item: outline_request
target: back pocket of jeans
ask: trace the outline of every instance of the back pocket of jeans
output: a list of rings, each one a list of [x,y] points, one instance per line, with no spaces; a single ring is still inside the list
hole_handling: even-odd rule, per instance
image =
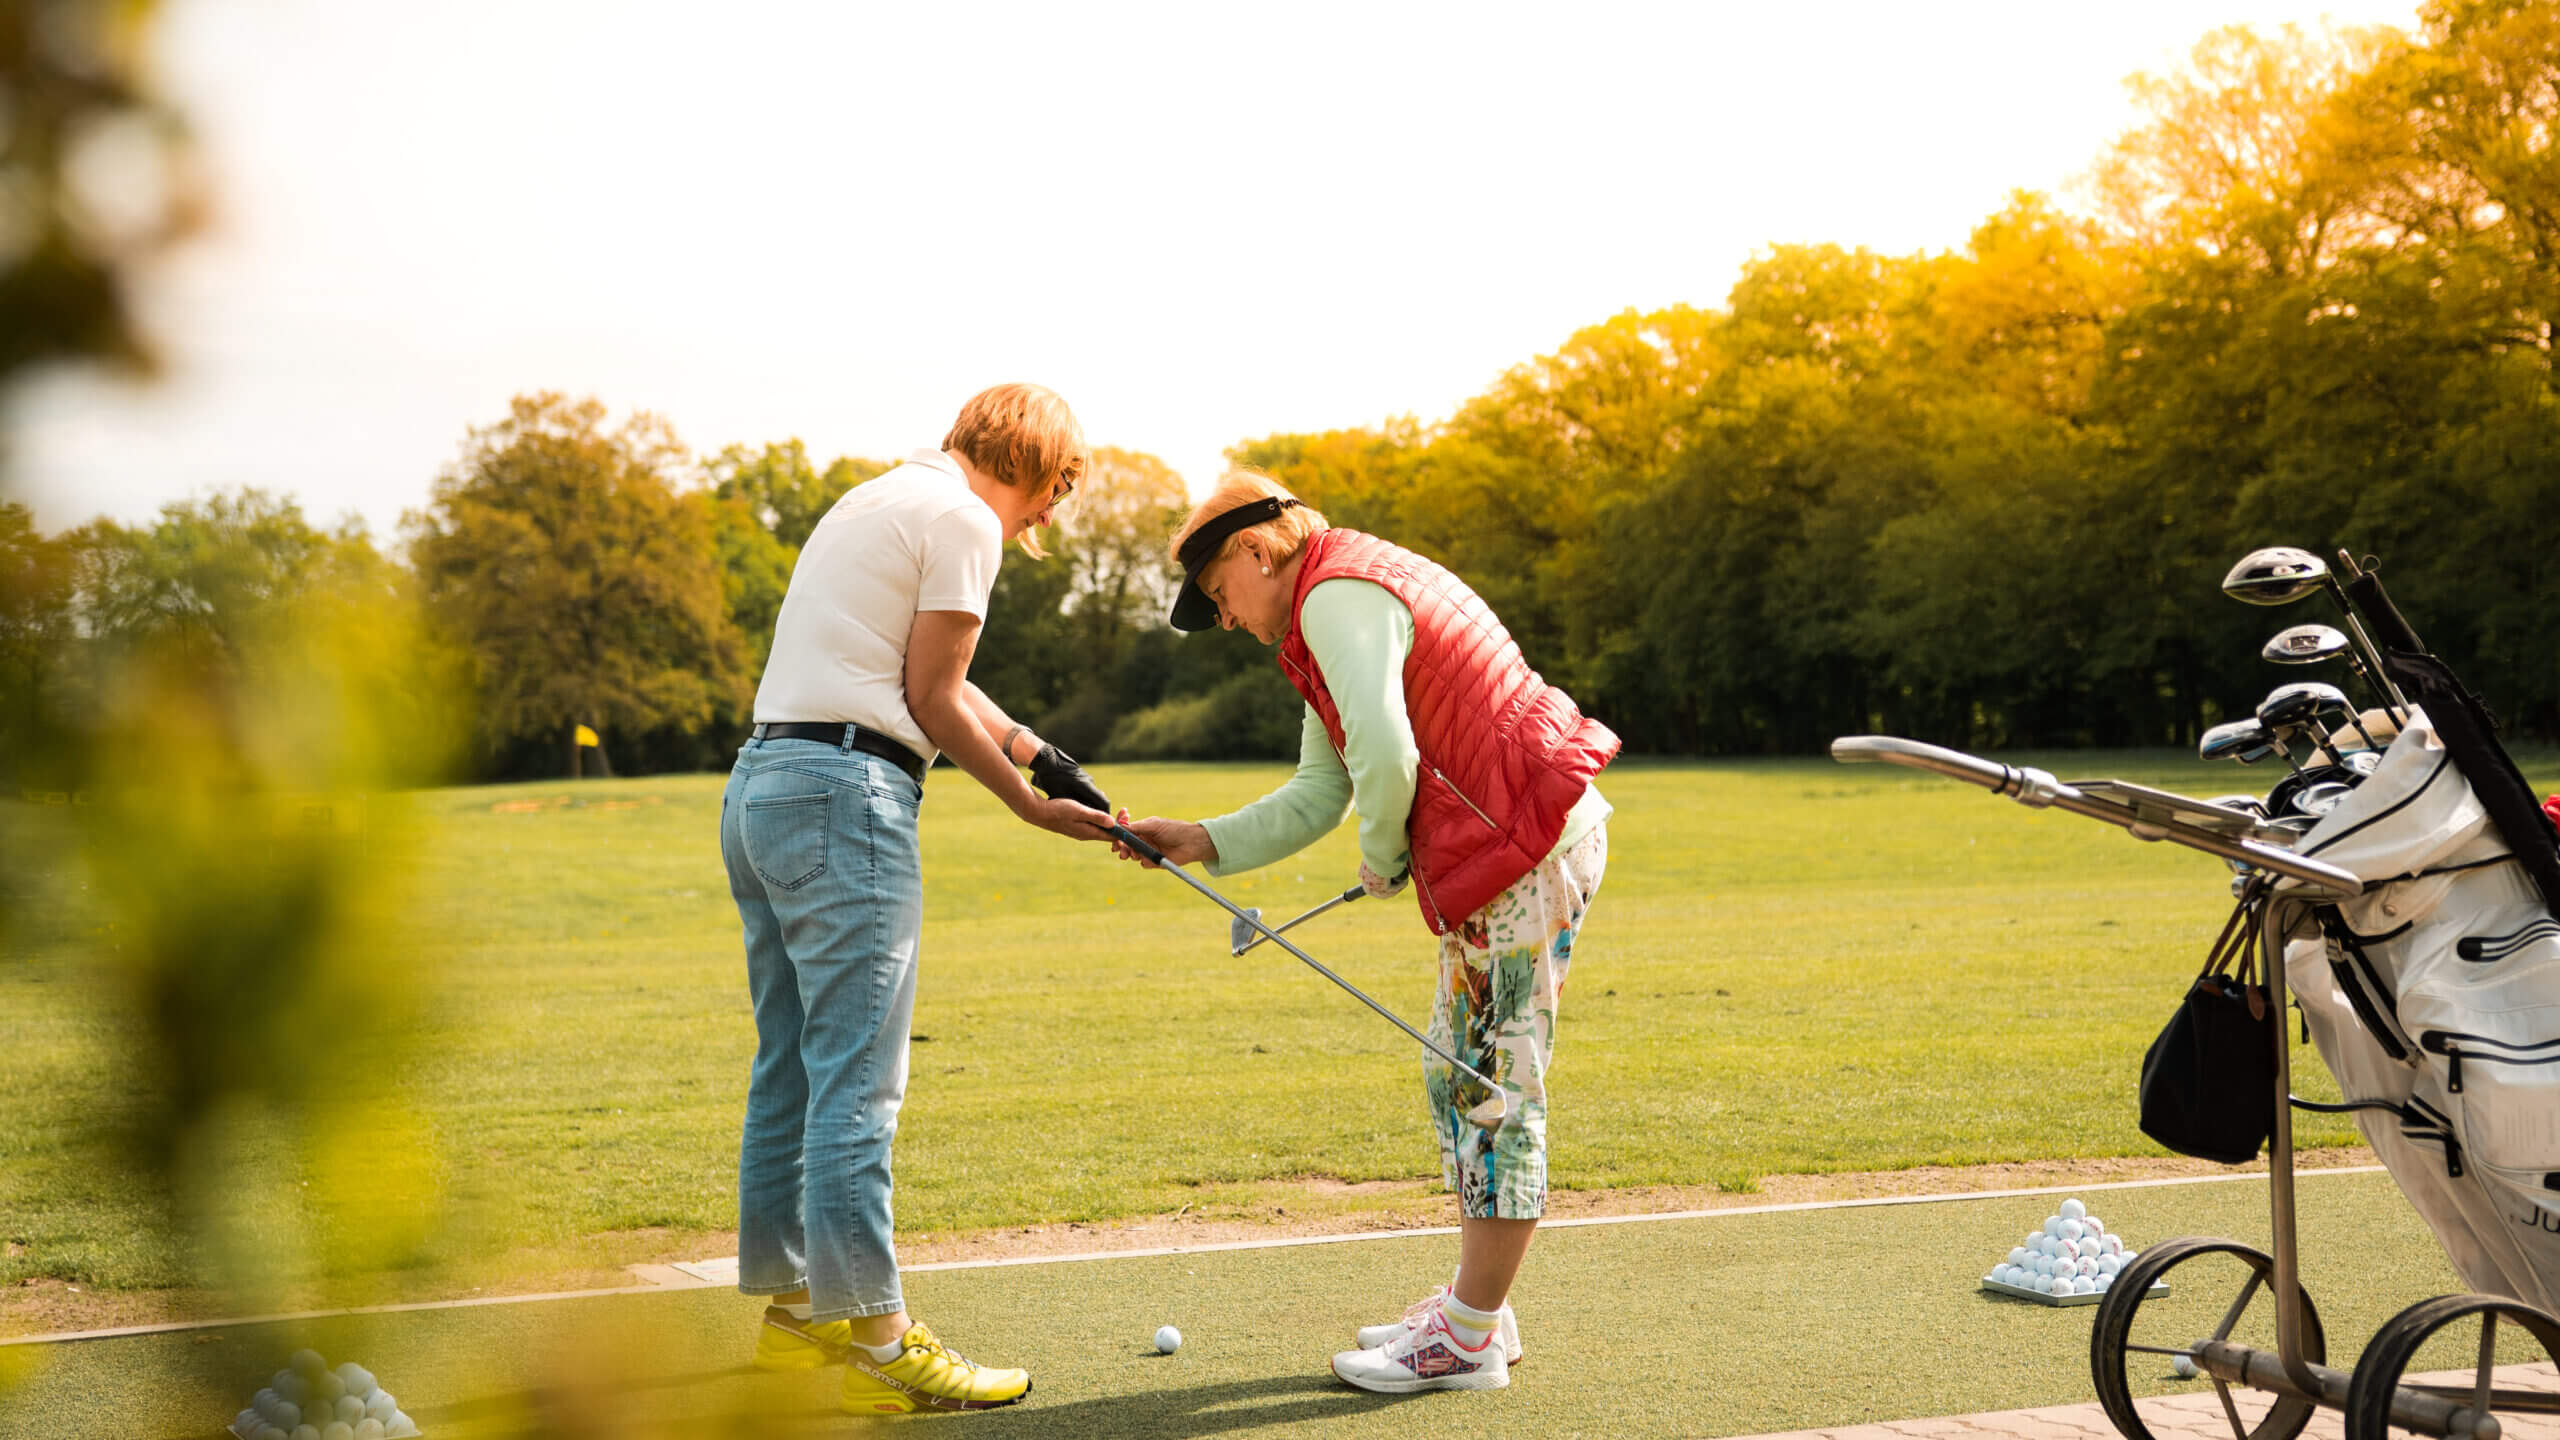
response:
[[[795,890],[826,871],[831,790],[747,799],[741,813],[741,836],[748,859],[767,884],[783,890]]]

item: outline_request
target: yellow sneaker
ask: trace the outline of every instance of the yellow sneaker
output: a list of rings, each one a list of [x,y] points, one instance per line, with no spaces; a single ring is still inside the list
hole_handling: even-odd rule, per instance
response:
[[[805,1371],[844,1361],[852,1338],[848,1320],[802,1321],[780,1306],[770,1306],[765,1310],[752,1363],[758,1369],[770,1371]]]
[[[980,1367],[946,1348],[919,1322],[901,1337],[902,1352],[896,1360],[881,1365],[860,1349],[849,1350],[840,1408],[852,1414],[900,1414],[922,1410],[959,1411],[992,1408],[1018,1402],[1032,1387],[1027,1370]]]

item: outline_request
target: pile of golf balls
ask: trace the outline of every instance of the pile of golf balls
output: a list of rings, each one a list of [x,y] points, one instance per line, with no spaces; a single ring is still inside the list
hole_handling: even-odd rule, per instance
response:
[[[2137,1254],[2117,1235],[2107,1232],[2099,1218],[2089,1213],[2084,1203],[2077,1197],[2065,1200],[2055,1214],[2008,1253],[2004,1262],[1994,1267],[1988,1278],[2003,1285],[2059,1296],[2104,1293]]]
[[[403,1440],[422,1434],[415,1423],[369,1372],[349,1361],[331,1369],[316,1351],[296,1351],[290,1361],[233,1421],[229,1431],[240,1440]]]

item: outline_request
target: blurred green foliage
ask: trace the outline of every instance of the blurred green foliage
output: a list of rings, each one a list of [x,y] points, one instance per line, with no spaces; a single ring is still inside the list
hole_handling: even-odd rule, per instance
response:
[[[441,1214],[436,1145],[396,1090],[423,975],[396,963],[412,831],[392,787],[441,779],[464,731],[458,658],[423,635],[410,570],[383,558],[359,527],[315,528],[292,502],[246,490],[168,505],[145,526],[100,520],[58,536],[38,534],[25,507],[0,498],[0,770],[11,881],[0,887],[0,964],[76,939],[82,961],[70,981],[92,1028],[117,1042],[63,1080],[81,1101],[66,1123],[100,1142],[64,1187],[165,1237],[196,1281],[252,1304],[305,1277],[392,1264],[414,1254]],[[126,297],[140,270],[193,224],[199,205],[182,124],[144,84],[153,5],[132,0],[29,0],[0,11],[0,391],[58,364],[105,363],[148,373],[152,353]],[[16,1358],[0,1369],[0,1391],[24,1375]],[[300,1217],[280,1230],[265,1221],[281,1207]]]

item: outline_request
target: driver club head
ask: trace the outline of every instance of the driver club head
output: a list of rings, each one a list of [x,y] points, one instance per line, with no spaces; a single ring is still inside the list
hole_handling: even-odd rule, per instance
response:
[[[1239,955],[1260,934],[1252,922],[1260,919],[1262,913],[1258,907],[1246,907],[1241,915],[1231,918],[1230,929],[1231,956]]]
[[[2319,624],[2303,624],[2285,629],[2269,639],[2262,650],[2262,658],[2274,663],[2292,665],[2314,664],[2347,652],[2351,642],[2343,632],[2333,627]]]
[[[2221,584],[2224,593],[2245,603],[2267,606],[2286,604],[2300,599],[2327,583],[2331,573],[2319,556],[2297,547],[2275,546],[2252,551],[2233,566]]]

